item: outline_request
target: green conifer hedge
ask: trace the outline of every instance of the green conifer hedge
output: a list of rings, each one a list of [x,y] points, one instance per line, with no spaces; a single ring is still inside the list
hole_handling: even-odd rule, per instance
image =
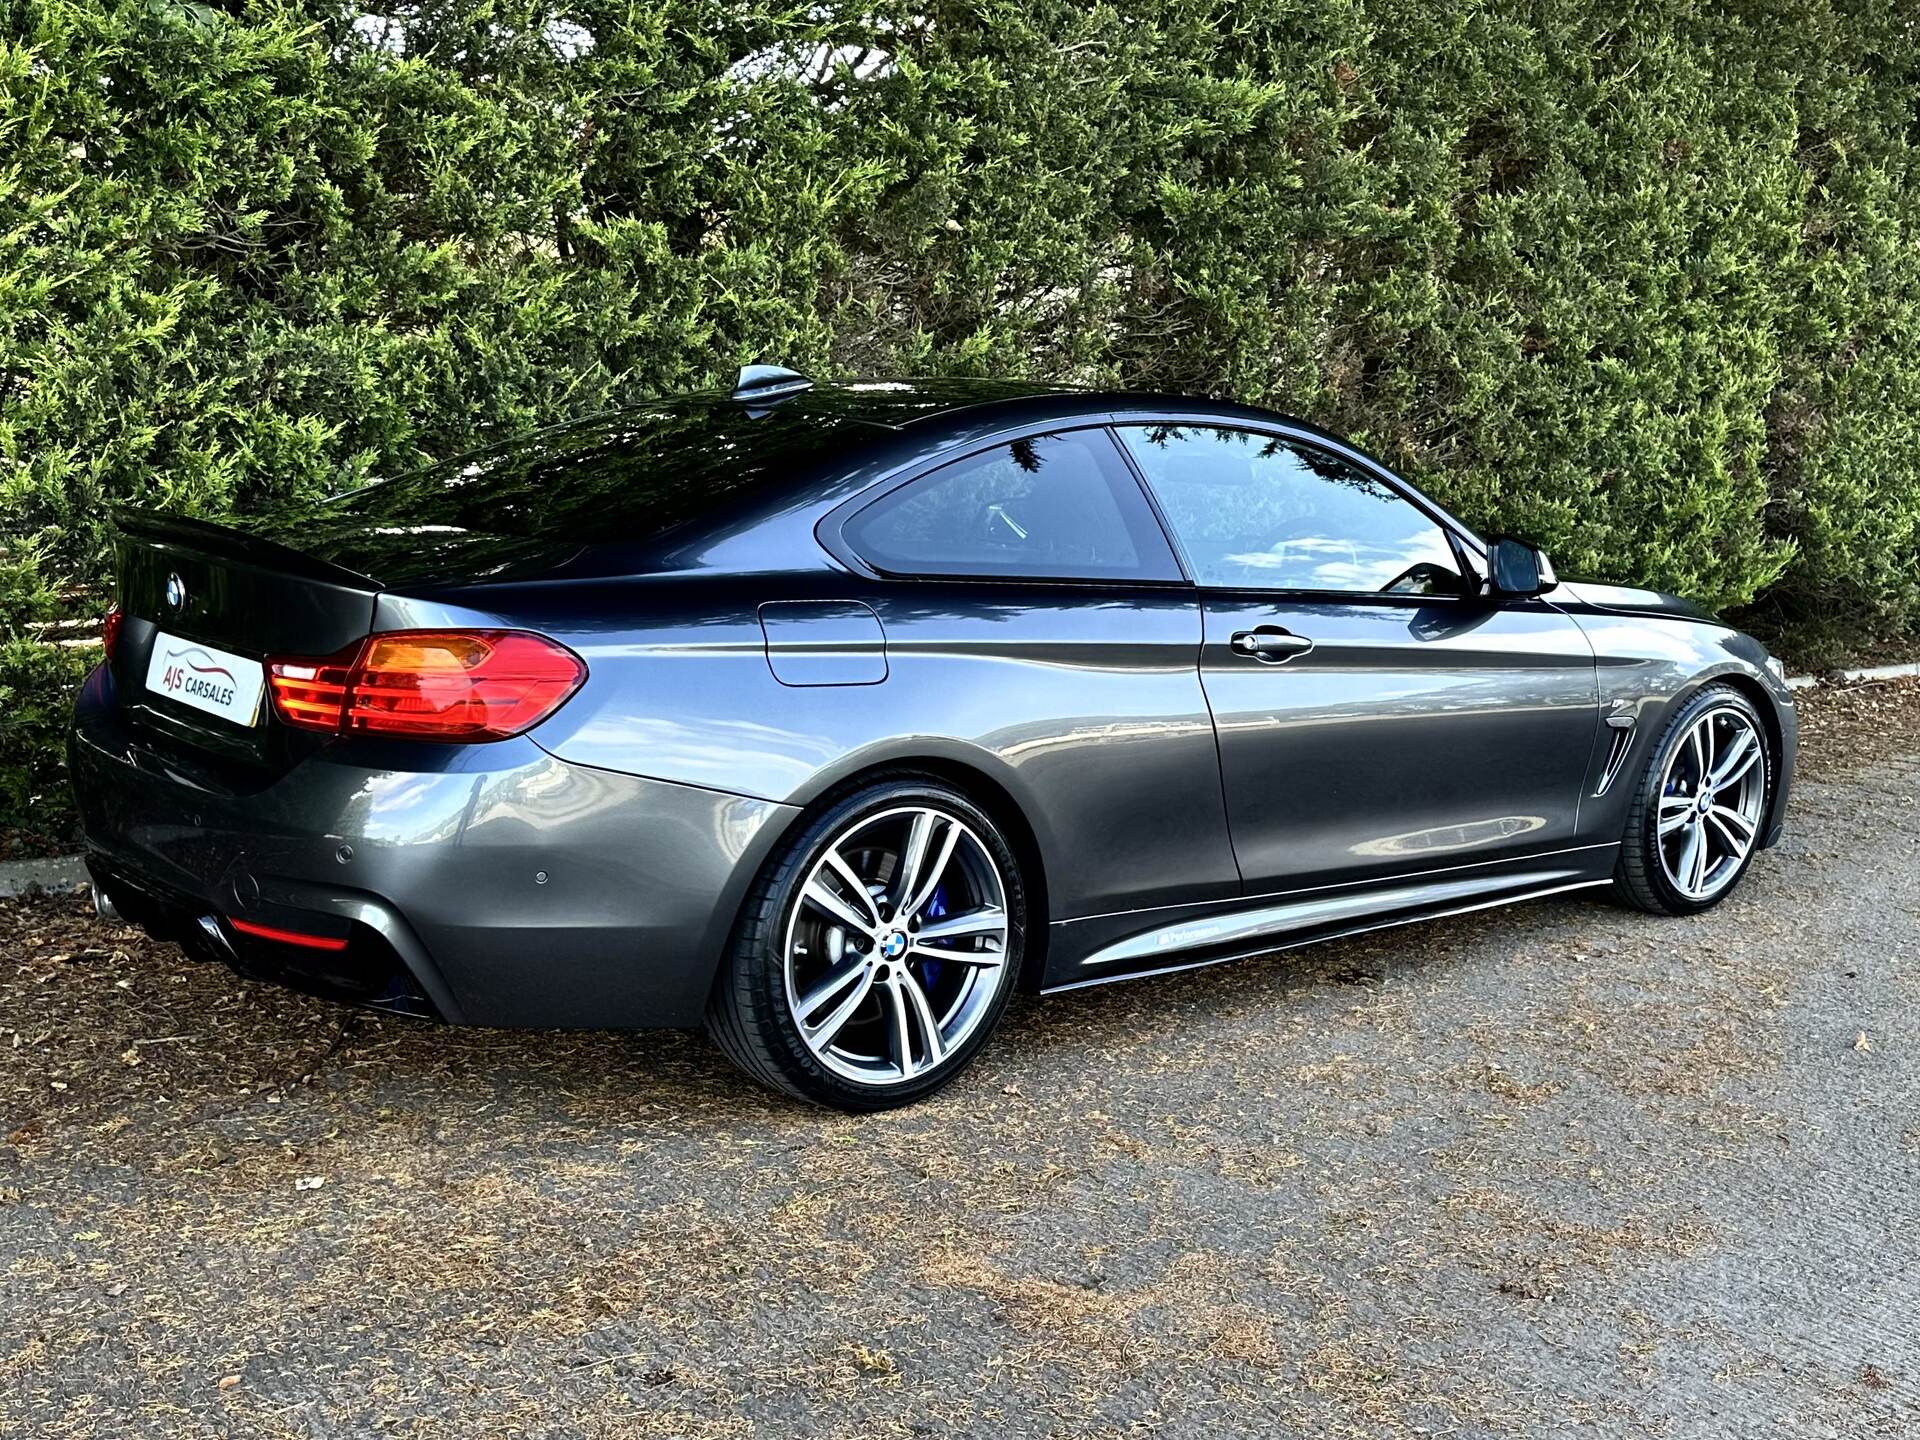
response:
[[[96,614],[106,587],[106,507],[123,499],[211,516],[284,504],[555,418],[714,381],[742,360],[776,360],[821,373],[993,373],[1221,393],[1274,404],[1351,433],[1477,523],[1537,537],[1567,572],[1640,580],[1848,643],[1903,633],[1920,614],[1920,9],[1901,0],[880,0],[390,4],[381,10],[264,0],[218,7],[174,0],[0,0],[0,826],[58,833],[61,695],[87,657],[58,623]]]

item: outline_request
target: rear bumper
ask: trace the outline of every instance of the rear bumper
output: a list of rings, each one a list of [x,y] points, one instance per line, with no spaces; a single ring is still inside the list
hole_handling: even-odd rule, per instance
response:
[[[243,971],[328,994],[432,1014],[453,1023],[502,1026],[627,1028],[698,1025],[734,913],[765,854],[794,813],[790,806],[567,764],[526,738],[468,747],[342,740],[267,781],[156,746],[126,726],[113,705],[111,676],[96,669],[77,700],[69,754],[91,871],[121,912],[161,934],[218,954]],[[335,953],[281,946],[234,931],[233,919],[348,940]]]

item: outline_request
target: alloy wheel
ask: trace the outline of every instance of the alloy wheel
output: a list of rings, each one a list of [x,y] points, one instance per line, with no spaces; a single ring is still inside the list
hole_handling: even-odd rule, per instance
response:
[[[990,1013],[1006,978],[1008,923],[1005,878],[978,834],[957,815],[921,803],[889,809],[856,821],[831,839],[811,867],[787,922],[782,955],[787,1003],[801,1041],[823,1066],[845,1079],[867,1085],[890,1085],[913,1079],[935,1069],[970,1038]]]
[[[1766,798],[1767,778],[1764,741],[1752,719],[1741,709],[1727,706],[1710,710],[1693,722],[1668,758],[1659,789],[1657,812],[1657,846],[1667,881],[1686,899],[1696,901],[1710,900],[1734,881],[1758,840]]]

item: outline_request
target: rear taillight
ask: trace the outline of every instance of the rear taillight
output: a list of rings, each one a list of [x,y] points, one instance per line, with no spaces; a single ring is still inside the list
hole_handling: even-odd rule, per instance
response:
[[[585,665],[570,650],[542,636],[510,632],[402,632],[371,637],[354,670],[347,710],[347,729],[437,739],[498,739],[523,732],[557,709],[586,677]]]
[[[267,663],[269,687],[276,710],[286,723],[301,728],[339,733],[343,728],[348,689],[356,662],[366,642],[361,642],[333,657],[270,659]]]
[[[102,625],[102,640],[106,659],[109,663],[114,659],[125,615],[116,601],[110,604],[104,615]]]
[[[286,723],[301,728],[339,733],[364,733],[442,741],[489,741],[519,734],[549,716],[576,691],[588,673],[579,656],[553,641],[524,631],[395,631],[372,636],[351,650],[330,657],[269,659],[268,675],[275,708]]]

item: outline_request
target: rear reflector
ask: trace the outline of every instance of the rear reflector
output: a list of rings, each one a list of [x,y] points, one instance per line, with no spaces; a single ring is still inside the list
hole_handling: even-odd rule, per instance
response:
[[[286,723],[301,728],[339,733],[365,733],[440,741],[491,741],[519,734],[554,713],[578,688],[588,673],[580,658],[556,642],[525,631],[406,631],[375,634],[352,649],[330,657],[272,659],[267,666],[275,708]]]
[[[228,924],[237,932],[264,940],[306,948],[333,952],[344,951],[349,941],[343,937],[327,937],[292,931],[229,917]]]

